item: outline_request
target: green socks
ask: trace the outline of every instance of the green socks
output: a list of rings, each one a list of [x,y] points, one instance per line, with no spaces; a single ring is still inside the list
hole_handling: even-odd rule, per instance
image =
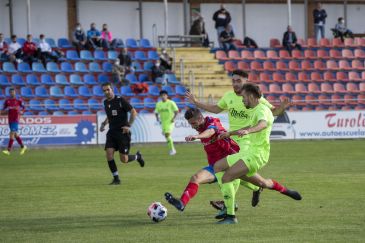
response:
[[[247,182],[243,180],[241,180],[240,184],[245,187],[253,191],[258,191],[259,189],[259,187],[251,183]]]
[[[241,180],[237,179],[231,182],[222,184],[222,178],[224,174],[224,172],[219,172],[215,174],[223,196],[225,205],[227,209],[227,214],[230,215],[235,215],[235,196],[236,192],[238,189],[240,181]]]
[[[170,135],[167,139],[167,144],[170,151],[175,150],[173,141]]]

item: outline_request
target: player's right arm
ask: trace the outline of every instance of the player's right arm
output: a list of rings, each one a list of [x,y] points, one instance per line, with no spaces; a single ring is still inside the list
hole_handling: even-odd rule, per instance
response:
[[[185,140],[188,141],[193,141],[197,139],[200,139],[209,138],[215,134],[216,132],[216,130],[212,128],[210,128],[201,133],[197,135],[192,135],[185,137]]]
[[[197,100],[196,100],[194,95],[188,91],[187,91],[185,96],[189,101],[191,103],[197,106],[197,107],[216,114],[221,112],[224,110],[221,108],[216,104],[207,104],[200,102]]]
[[[103,132],[105,129],[105,127],[108,123],[108,118],[106,118],[101,124],[100,128],[100,132]]]

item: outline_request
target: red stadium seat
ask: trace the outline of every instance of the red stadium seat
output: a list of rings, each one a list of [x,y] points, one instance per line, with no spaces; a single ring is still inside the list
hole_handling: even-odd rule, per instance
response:
[[[323,70],[327,69],[326,65],[323,61],[319,60],[316,60],[314,63],[314,69]]]
[[[318,100],[317,97],[311,94],[309,94],[304,97],[306,98],[304,98],[307,105],[314,105],[318,104]]]
[[[253,60],[254,58],[253,53],[251,51],[247,50],[242,50],[241,53],[241,58],[244,59],[249,60]]]
[[[323,49],[319,49],[318,51],[317,49],[317,57],[321,59],[329,59],[330,57],[328,51]]]
[[[292,50],[292,58],[297,59],[303,59],[304,57],[302,51],[300,50],[294,49],[296,50]]]
[[[303,48],[308,46],[307,45],[307,44],[304,39],[300,38],[298,38],[297,41],[298,45],[299,43]]]
[[[273,62],[269,61],[264,61],[263,65],[263,69],[266,71],[273,71],[275,70],[275,66],[274,66]]]
[[[252,72],[249,72],[248,79],[250,82],[254,82],[255,83],[260,82],[259,77],[256,73]]]
[[[243,62],[241,61],[237,63],[237,68],[241,70],[245,70],[246,71],[250,69],[249,64],[247,62]]]
[[[349,81],[347,73],[343,72],[337,72],[336,74],[336,78],[338,82],[345,82]]]
[[[239,54],[236,50],[230,50],[228,53],[228,58],[232,60],[242,60],[242,59]]]
[[[315,107],[315,111],[323,111],[327,109],[323,106],[321,105],[320,105],[319,105]]]
[[[344,45],[347,47],[356,47],[357,45],[354,40],[355,39],[349,38],[345,38],[344,41]]]
[[[348,49],[342,49],[342,57],[351,59],[355,58],[354,54],[353,54],[352,50]]]
[[[365,94],[359,94],[358,96],[357,94],[357,99],[359,104],[365,104]]]
[[[358,111],[365,110],[365,106],[363,105],[356,105],[354,108],[354,110]]]
[[[269,73],[263,72],[262,71],[259,75],[259,80],[263,82],[272,82],[272,79]]]
[[[345,105],[347,106],[342,106],[341,109],[343,111],[348,111],[352,110],[351,106],[349,106]]]
[[[321,93],[319,86],[315,83],[309,83],[308,86],[308,92],[314,94]]]
[[[356,59],[351,61],[351,65],[352,69],[360,70],[364,70],[364,66],[363,61],[357,60]]]
[[[279,57],[282,59],[292,59],[291,55],[290,54],[287,50],[279,50]]]
[[[283,93],[280,85],[276,83],[271,83],[273,84],[269,84],[269,92],[272,94],[281,94]]]
[[[287,63],[283,61],[277,61],[276,64],[276,69],[281,71],[285,71],[289,70]]]
[[[317,57],[315,51],[308,49],[304,51],[304,57],[307,59],[317,59]]]
[[[318,47],[318,44],[316,39],[314,38],[309,38],[308,37],[307,42],[308,47]]]
[[[335,38],[333,39],[332,40],[332,46],[337,47],[344,47],[344,44],[340,38]]]
[[[263,59],[261,60],[267,59],[266,56],[265,52],[261,50],[255,50],[253,56],[255,57],[253,58],[259,59]]]
[[[359,90],[359,89],[358,85],[355,83],[350,82],[346,84],[346,89],[348,92],[353,94],[361,92]]]
[[[265,95],[270,93],[268,88],[267,85],[263,84],[258,84],[259,87],[262,93],[265,94]]]
[[[250,68],[253,70],[260,71],[264,70],[263,69],[262,63],[257,61],[254,61],[250,63]]]
[[[355,48],[354,53],[355,58],[365,58],[365,51],[361,49],[356,49]]]
[[[321,94],[318,96],[318,100],[320,104],[326,105],[330,105],[331,103],[331,101],[329,96],[325,94]]]
[[[365,82],[363,82],[359,84],[359,92],[364,93],[365,95]]]
[[[309,78],[307,73],[305,72],[299,72],[298,75],[298,81],[303,82],[311,82],[310,78]]]
[[[286,94],[291,94],[295,93],[295,91],[293,85],[289,83],[283,83],[282,88],[283,93]]]
[[[272,75],[272,78],[274,82],[285,82],[285,78],[284,78],[283,74],[282,74],[278,72],[274,72]]]
[[[336,105],[331,105],[333,106],[329,106],[328,109],[330,111],[335,111],[339,110]]]
[[[326,63],[326,65],[327,69],[332,70],[338,70],[339,68],[337,62],[333,60],[328,60]]]
[[[280,48],[282,47],[280,42],[281,41],[275,38],[271,38],[273,39],[270,39],[270,47],[273,48]]]
[[[302,96],[298,94],[294,94],[296,95],[293,95],[291,99],[293,104],[296,105],[303,105],[305,104],[304,100]]]
[[[333,87],[334,92],[339,93],[345,93],[347,92],[344,85],[340,83],[335,83],[334,82]]]
[[[305,106],[300,110],[305,111],[313,111],[313,108],[309,106]]]
[[[334,73],[331,71],[327,71],[323,73],[323,77],[324,81],[330,82],[334,82],[337,81],[337,80]]]
[[[319,44],[319,46],[324,47],[331,47],[332,46],[329,40],[330,39],[325,38],[321,38],[323,39],[320,39]]]
[[[221,60],[229,60],[229,59],[226,54],[227,53],[221,50],[217,50],[219,51],[216,51],[215,55],[216,59]]]
[[[357,103],[357,101],[356,96],[355,96],[351,94],[345,94],[344,96],[344,100],[345,104],[349,104],[356,105]]]
[[[294,73],[288,72],[286,73],[285,74],[285,78],[286,82],[297,82],[298,80],[298,79]]]
[[[322,82],[324,81],[321,75],[321,73],[317,72],[312,72],[310,75],[310,77],[311,81],[316,82]]]
[[[340,70],[348,70],[352,69],[352,68],[347,60],[340,60],[338,64]]]
[[[297,71],[299,71],[301,69],[299,63],[297,61],[293,60],[291,60],[288,65],[290,70]]]
[[[296,83],[294,87],[296,93],[299,94],[307,94],[308,92],[306,85],[305,85],[302,83]]]
[[[301,69],[305,70],[306,71],[312,70],[314,69],[310,61],[308,60],[303,60],[301,63]]]
[[[229,72],[231,72],[237,69],[237,67],[235,63],[230,61],[228,61],[224,63],[224,69]]]
[[[276,60],[280,58],[279,57],[276,51],[274,50],[268,50],[266,54],[266,55],[268,59],[272,59]]]
[[[344,105],[344,101],[342,96],[338,94],[332,94],[331,97],[331,103],[333,104],[340,105]]]
[[[355,39],[355,43],[358,47],[359,46],[365,47],[365,38],[357,37]]]
[[[349,80],[352,81],[362,81],[363,78],[364,80],[365,76],[361,78],[358,72],[354,71],[350,71],[348,75],[349,76]]]
[[[330,55],[331,59],[341,59],[342,57],[342,53],[339,51],[335,49],[331,49],[329,52],[329,57]]]
[[[333,93],[333,88],[331,84],[329,83],[321,83],[320,88],[322,92],[322,93],[329,94]]]

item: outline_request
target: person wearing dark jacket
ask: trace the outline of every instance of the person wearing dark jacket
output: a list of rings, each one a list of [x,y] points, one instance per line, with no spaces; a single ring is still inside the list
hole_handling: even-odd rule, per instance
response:
[[[297,42],[297,38],[295,32],[293,31],[291,26],[288,26],[286,31],[283,36],[283,46],[287,49],[290,54],[292,50],[292,49],[296,48],[300,50],[302,49],[301,44],[300,46]]]
[[[326,10],[322,9],[322,6],[320,2],[317,2],[317,6],[316,9],[313,10],[314,28],[315,36],[317,40],[317,41],[321,38],[325,38],[325,24],[327,16]]]
[[[220,40],[221,32],[223,32],[225,30],[225,26],[227,26],[231,21],[231,16],[229,12],[225,9],[223,4],[221,4],[221,8],[217,11],[215,12],[213,16],[213,20],[215,21],[215,27],[217,31],[218,41],[220,47],[224,47],[223,46]]]
[[[132,61],[130,56],[125,48],[124,47],[121,51],[121,52],[118,57],[119,61],[119,65],[123,66],[126,73],[130,72],[131,70]]]

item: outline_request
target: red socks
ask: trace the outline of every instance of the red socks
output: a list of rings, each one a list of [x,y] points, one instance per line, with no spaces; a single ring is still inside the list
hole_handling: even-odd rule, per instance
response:
[[[21,138],[20,137],[19,135],[17,138],[16,136],[16,139],[18,143],[21,147],[23,147],[23,143]]]
[[[184,205],[185,207],[190,200],[192,198],[196,195],[197,191],[198,191],[199,185],[195,183],[192,183],[190,182],[185,189],[180,199]]]
[[[277,182],[278,181],[272,180],[273,184],[273,187],[270,189],[275,190],[282,193],[286,191],[287,189],[282,185]]]
[[[13,139],[9,139],[8,146],[7,150],[10,151],[11,151],[14,141]]]

